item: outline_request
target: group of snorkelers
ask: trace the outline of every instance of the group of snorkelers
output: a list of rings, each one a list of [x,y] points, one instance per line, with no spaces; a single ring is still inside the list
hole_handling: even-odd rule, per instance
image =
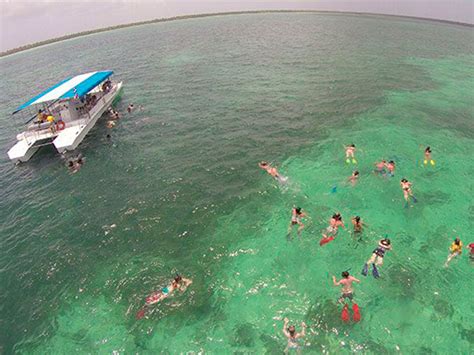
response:
[[[354,301],[353,282],[360,283],[360,280],[349,274],[349,269],[341,274],[342,277],[338,282],[333,275],[333,286],[341,286],[341,295],[338,300],[338,303],[344,304],[341,314],[341,318],[345,323],[350,320],[348,300],[351,302],[353,311],[352,320],[357,323],[361,318],[359,307]],[[379,241],[377,246],[373,251],[370,257],[364,264],[361,273],[364,276],[368,276],[370,266],[372,270],[372,276],[376,279],[380,277],[379,269],[382,265],[386,252],[392,250],[391,240],[386,237]],[[287,347],[286,351],[299,349],[298,340],[305,336],[306,323],[302,322],[302,332],[297,332],[294,325],[287,326],[289,322],[286,317],[284,320],[283,332],[288,341]],[[337,235],[339,227],[345,228],[342,218],[341,213],[334,213],[329,221],[329,225],[323,232],[320,247],[334,240]],[[288,231],[289,236],[294,226],[298,226],[297,232],[299,236],[304,227],[302,219],[309,216],[301,207],[293,207],[291,213],[291,219]],[[395,177],[396,164],[394,160],[383,160],[375,163],[375,168],[374,173],[385,177]],[[405,178],[401,178],[400,185],[406,202],[405,207],[408,207],[411,199],[414,203],[418,202],[412,191],[412,183]],[[463,245],[459,238],[456,238],[450,247],[450,252],[445,264],[446,268],[452,259],[462,254]],[[345,160],[347,164],[357,164],[355,144],[345,146]],[[259,163],[259,167],[263,169],[270,175],[280,182],[281,176],[276,167],[264,161]],[[362,220],[360,216],[356,216],[351,219],[354,235],[360,234],[366,225]],[[424,151],[423,165],[428,165],[435,166],[435,162],[432,158],[431,154],[432,152],[431,147],[427,146]],[[359,177],[359,170],[354,170],[348,181],[355,185]],[[470,250],[470,259],[474,262],[474,243],[472,243],[466,248]]]

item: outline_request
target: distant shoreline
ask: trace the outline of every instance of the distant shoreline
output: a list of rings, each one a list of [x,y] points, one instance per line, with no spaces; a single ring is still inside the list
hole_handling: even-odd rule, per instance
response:
[[[418,20],[442,23],[468,27],[474,27],[474,24],[465,23],[446,20],[408,16],[384,14],[357,12],[328,11],[308,10],[256,10],[254,11],[240,11],[216,13],[207,13],[190,15],[186,15],[163,18],[118,25],[92,30],[80,32],[33,43],[8,50],[0,53],[0,58],[20,52],[58,42],[88,35],[120,29],[137,26],[147,25],[156,23],[190,19],[220,16],[255,14],[278,13],[307,13],[345,15],[353,15],[386,17]]]

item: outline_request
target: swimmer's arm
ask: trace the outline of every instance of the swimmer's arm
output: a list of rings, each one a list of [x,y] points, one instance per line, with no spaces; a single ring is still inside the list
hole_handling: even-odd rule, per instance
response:
[[[333,285],[336,286],[340,285],[340,281],[336,281],[336,277],[333,275],[332,279],[333,277]]]
[[[289,332],[287,331],[288,323],[289,322],[288,318],[285,318],[284,321],[283,330],[282,328],[283,332],[288,339],[290,336]]]
[[[305,331],[307,326],[306,325],[303,321],[301,324],[302,330],[298,335],[297,338],[304,337],[305,335]]]
[[[360,283],[360,280],[352,276],[352,280],[355,282]]]
[[[192,280],[190,279],[182,278],[183,283],[184,281],[184,286],[187,287],[192,284]]]

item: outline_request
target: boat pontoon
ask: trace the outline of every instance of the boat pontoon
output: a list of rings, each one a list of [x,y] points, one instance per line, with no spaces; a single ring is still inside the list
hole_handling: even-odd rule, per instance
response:
[[[122,86],[122,82],[117,83],[110,80],[113,71],[98,71],[79,75],[64,80],[46,90],[17,108],[12,114],[20,112],[26,113],[28,118],[26,130],[17,135],[17,142],[8,152],[9,158],[15,162],[27,162],[41,146],[53,144],[59,153],[76,149],[90,130],[105,111],[109,109],[113,102],[119,99]]]

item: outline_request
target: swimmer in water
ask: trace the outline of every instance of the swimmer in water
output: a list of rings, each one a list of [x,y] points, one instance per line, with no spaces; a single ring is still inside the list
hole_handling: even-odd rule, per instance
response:
[[[183,292],[187,289],[188,286],[192,284],[192,280],[184,278],[177,274],[175,278],[171,282],[168,286],[166,286],[155,292],[146,298],[145,306],[137,313],[136,319],[141,319],[145,314],[147,307],[162,301],[170,296],[176,290]]]
[[[302,339],[305,335],[305,331],[307,327],[305,323],[303,322],[301,323],[302,331],[298,333],[296,330],[295,326],[293,325],[288,326],[289,321],[288,318],[284,318],[283,332],[287,339],[287,346],[285,350],[285,354],[286,354],[291,350],[298,351],[296,352],[300,353],[301,348],[299,344],[298,343],[298,339]]]
[[[453,243],[451,244],[450,249],[450,254],[449,254],[444,266],[447,267],[448,267],[449,262],[454,258],[461,255],[462,254],[462,250],[463,244],[460,240],[459,237],[456,237]]]
[[[352,220],[351,220],[354,227],[354,234],[358,234],[362,233],[363,227],[367,225],[361,220],[360,216],[355,216],[357,217],[352,218]]]
[[[431,154],[432,152],[430,146],[427,146],[424,152],[424,165],[427,165],[428,163],[428,162],[433,166],[435,165],[435,161],[432,159]]]
[[[348,146],[345,146],[346,163],[350,163],[352,161],[353,165],[357,163],[357,160],[355,158],[355,154],[356,148],[354,144],[352,144]]]
[[[386,165],[387,171],[388,169],[387,176],[394,177],[395,166],[395,162],[392,160],[390,160]]]
[[[377,266],[381,266],[383,263],[383,259],[386,251],[392,250],[391,242],[389,238],[385,238],[379,241],[378,246],[373,252],[370,259],[365,263],[362,272],[363,276],[367,276],[368,272],[368,267],[371,263],[373,267],[372,273],[374,278],[378,278],[379,274]]]
[[[85,158],[82,157],[82,154],[80,154],[74,158],[70,159],[67,164],[67,165],[69,169],[72,174],[77,173],[83,165],[85,161]]]
[[[360,314],[358,305],[354,301],[353,297],[354,293],[353,288],[353,282],[360,283],[360,280],[350,275],[348,271],[344,271],[341,276],[343,276],[341,280],[337,281],[334,275],[332,277],[334,286],[342,286],[341,291],[341,295],[338,300],[339,303],[343,304],[347,298],[351,302],[353,306],[353,319],[355,322],[360,321]],[[346,302],[342,312],[341,316],[344,322],[349,322],[349,317],[348,306]]]
[[[471,243],[465,248],[469,249],[470,253],[469,256],[471,261],[474,261],[474,243]]]
[[[271,166],[268,162],[264,161],[263,161],[258,164],[260,168],[264,169],[267,173],[273,177],[278,181],[282,183],[286,182],[287,180],[287,178],[279,174],[276,168],[276,167]]]
[[[357,182],[359,177],[359,171],[355,170],[352,174],[348,179],[348,181],[350,181],[352,185],[352,187],[353,185],[354,187]]]
[[[303,218],[307,216],[306,213],[304,213],[300,207],[294,207],[292,210],[292,215],[290,225],[288,229],[288,235],[290,234],[294,225],[298,225],[299,226],[297,232],[299,236],[304,227],[304,225],[301,220]]]
[[[328,243],[333,240],[334,240],[337,235],[339,226],[340,227],[345,228],[345,226],[342,220],[342,215],[341,217],[340,213],[335,213],[330,220],[329,225],[323,233],[323,237],[320,241],[320,246],[321,246]]]
[[[381,160],[383,161],[377,162],[375,163],[376,169],[373,171],[377,174],[384,175],[386,172],[385,168],[386,166],[386,160]]]
[[[403,178],[400,183],[400,185],[401,185],[406,203],[405,207],[408,207],[409,205],[409,197],[412,197],[414,203],[418,202],[417,201],[417,200],[413,194],[411,189],[412,183],[410,183],[407,179]]]
[[[134,104],[132,103],[130,103],[127,108],[128,113],[131,113],[134,109]]]

